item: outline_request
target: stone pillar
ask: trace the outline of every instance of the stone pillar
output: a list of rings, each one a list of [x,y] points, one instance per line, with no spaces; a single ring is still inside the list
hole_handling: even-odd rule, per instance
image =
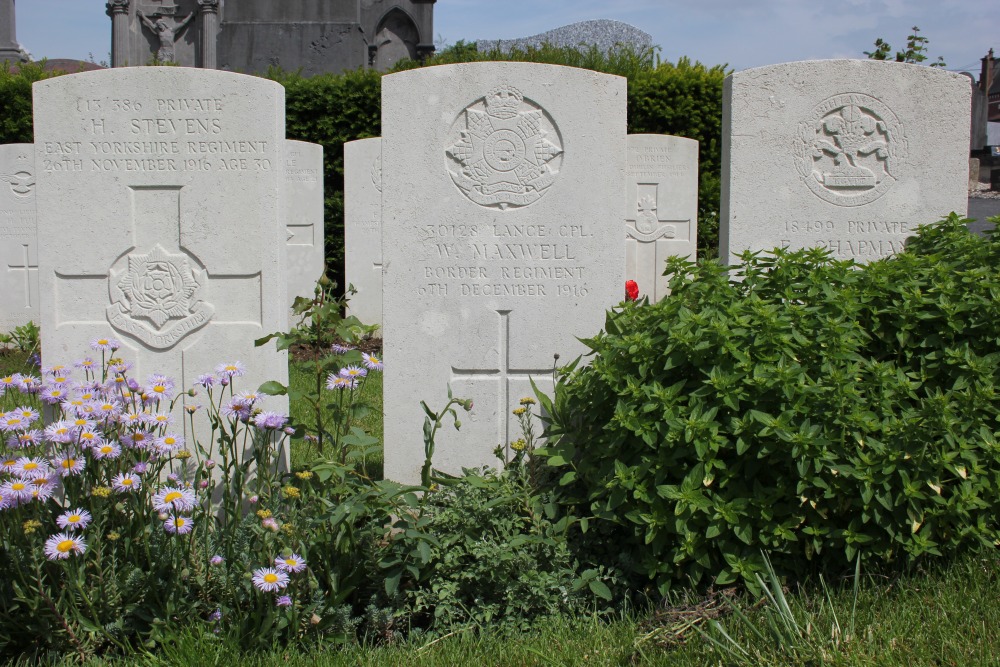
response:
[[[218,20],[219,0],[198,0],[199,7],[201,14],[201,60],[200,67],[208,69],[218,69],[217,58]]]
[[[0,0],[0,61],[8,60],[14,62],[20,62],[24,60],[24,55],[16,39],[15,0]]]
[[[111,53],[112,67],[123,67],[133,63],[128,63],[129,51],[129,20],[128,16],[129,0],[109,0],[106,4],[106,10],[112,21],[112,43]]]

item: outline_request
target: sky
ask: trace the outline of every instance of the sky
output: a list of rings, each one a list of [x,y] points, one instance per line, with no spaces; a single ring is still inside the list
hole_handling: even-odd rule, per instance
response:
[[[863,52],[872,50],[876,36],[885,39],[895,49],[903,50],[912,26],[918,26],[927,38],[930,58],[944,57],[948,70],[970,71],[978,77],[981,59],[992,46],[1000,55],[1000,3],[996,0],[438,0],[435,6],[434,29],[438,48],[463,40],[504,39],[530,36],[568,24],[589,19],[612,19],[629,23],[651,34],[663,60],[675,61],[683,55],[707,65],[725,64],[735,70],[795,60],[864,57]],[[16,0],[17,40],[35,57],[109,60],[111,24],[102,0]]]

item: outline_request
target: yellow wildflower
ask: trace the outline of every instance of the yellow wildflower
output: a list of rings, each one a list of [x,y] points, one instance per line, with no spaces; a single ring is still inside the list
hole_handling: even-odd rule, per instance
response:
[[[515,451],[521,452],[525,449],[527,444],[525,440],[522,438],[517,440],[510,443],[511,448]]]
[[[112,492],[111,488],[104,486],[99,486],[94,488],[91,492],[93,496],[101,498],[107,498],[111,496]]]
[[[271,511],[266,509],[256,510],[256,514],[261,520],[268,518],[272,516]]]
[[[174,457],[178,459],[187,459],[191,457],[193,453],[189,450],[185,449],[179,451],[174,454]]]
[[[524,415],[527,411],[528,410],[524,407],[519,407],[512,410],[513,414],[519,416]]]
[[[121,537],[119,533],[115,531],[113,531],[108,533],[106,537],[109,541],[113,542],[118,540]]]
[[[529,397],[525,397],[521,399],[520,399],[519,403],[523,406],[534,405],[536,402],[533,398]]]
[[[294,473],[296,477],[302,480],[307,480],[313,478],[313,472],[309,471],[301,471]]]
[[[296,487],[290,485],[283,487],[282,492],[286,499],[296,499],[300,497],[300,490]]]
[[[35,520],[28,520],[23,523],[23,530],[26,535],[34,533],[38,529],[42,527],[42,522]]]

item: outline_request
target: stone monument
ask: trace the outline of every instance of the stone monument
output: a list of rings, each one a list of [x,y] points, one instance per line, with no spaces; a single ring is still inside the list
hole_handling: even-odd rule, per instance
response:
[[[403,482],[417,482],[424,456],[422,399],[434,410],[444,406],[449,385],[455,396],[475,401],[471,414],[461,413],[461,432],[446,425],[437,434],[434,467],[449,473],[460,473],[462,468],[498,463],[492,453],[498,446],[509,455],[511,442],[521,437],[516,416],[511,414],[521,397],[532,395],[530,378],[543,390],[550,390],[554,365],[568,363],[587,350],[576,338],[594,335],[604,326],[606,310],[622,301],[624,285],[624,205],[626,146],[626,79],[581,69],[532,63],[484,62],[417,69],[383,77],[382,122],[383,323],[384,335],[385,477]]]
[[[641,294],[648,296],[651,303],[660,300],[669,293],[669,279],[663,276],[665,261],[675,255],[695,260],[697,244],[698,182],[698,141],[686,138],[664,135],[628,135],[626,244],[626,278],[637,282]]]
[[[112,20],[112,64],[116,67],[148,64],[153,58],[185,66],[263,74],[272,65],[288,71],[300,71],[305,76],[368,67],[388,69],[401,58],[421,58],[433,52],[433,9],[435,0],[214,0],[106,0],[107,11]]]
[[[286,246],[283,170],[284,148],[284,89],[276,83],[256,77],[178,67],[147,67],[103,70],[48,79],[34,84],[34,116],[43,363],[70,362],[83,355],[92,339],[112,337],[122,342],[122,355],[137,362],[132,374],[142,379],[155,372],[166,374],[187,390],[198,375],[239,359],[247,368],[247,376],[239,379],[241,389],[255,389],[265,380],[287,381],[287,356],[270,346],[254,347],[256,337],[286,328],[288,311],[284,269]],[[280,409],[279,397],[268,399],[269,409]]]
[[[322,145],[287,139],[285,146],[286,225],[288,261],[286,272],[289,308],[297,297],[313,298],[316,284],[323,274],[325,265],[324,242],[324,194],[323,149]],[[296,325],[299,320],[290,313],[290,325]]]
[[[14,63],[25,62],[28,58],[16,38],[15,0],[0,0],[0,62],[7,61]]]
[[[367,324],[382,324],[382,212],[381,205],[382,175],[380,138],[371,138],[344,143],[344,158],[345,186],[344,194],[345,226],[345,280],[348,285],[353,285],[356,291],[348,303],[348,312]]]
[[[728,263],[741,251],[820,246],[831,250],[835,258],[867,262],[899,252],[919,224],[931,223],[953,211],[965,214],[967,206],[970,89],[966,77],[934,68],[869,60],[828,60],[785,63],[741,71],[725,78],[723,105],[723,163],[720,226],[720,256]]]
[[[30,144],[0,144],[0,333],[8,332],[31,321],[40,323],[38,284],[38,252],[35,213],[35,161],[34,146]]]

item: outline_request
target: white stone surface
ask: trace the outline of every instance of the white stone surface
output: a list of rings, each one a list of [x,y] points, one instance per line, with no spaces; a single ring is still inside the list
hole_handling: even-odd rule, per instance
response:
[[[38,284],[38,265],[35,210],[35,158],[33,144],[0,144],[0,334],[32,321],[40,323]]]
[[[82,358],[91,339],[111,336],[123,342],[122,357],[137,360],[132,374],[143,381],[153,372],[165,373],[187,389],[200,373],[213,371],[219,363],[241,360],[249,372],[237,381],[236,389],[255,389],[265,380],[287,381],[287,356],[270,345],[254,348],[255,338],[287,327],[287,295],[283,275],[286,247],[283,170],[284,148],[284,89],[265,79],[218,71],[172,67],[136,67],[61,76],[34,84],[34,106],[43,364]],[[270,397],[265,405],[281,410],[281,397]]]
[[[665,262],[669,256],[682,256],[694,261],[697,255],[698,173],[698,142],[692,139],[667,135],[642,134],[628,136],[628,147],[626,213],[626,278],[637,282],[641,295],[647,296],[652,304],[669,294],[669,278],[663,276]]]
[[[286,272],[289,308],[297,297],[313,298],[316,284],[323,273],[325,264],[324,241],[324,192],[323,147],[318,144],[286,139],[285,150],[286,221],[288,259]],[[290,324],[295,326],[300,318],[290,313]]]
[[[382,185],[381,138],[371,138],[344,143],[345,279],[348,285],[353,285],[357,293],[349,298],[348,313],[357,317],[366,324],[382,324],[382,234],[381,191]]]
[[[494,62],[439,66],[388,75],[383,78],[382,141],[383,192],[385,477],[405,482],[417,482],[424,456],[422,399],[434,410],[445,406],[448,384],[456,396],[475,400],[471,414],[459,413],[463,428],[457,433],[448,421],[438,433],[434,466],[455,474],[463,467],[497,463],[492,450],[521,436],[513,411],[521,397],[532,395],[529,376],[544,390],[550,389],[554,356],[564,365],[587,350],[576,338],[595,335],[604,325],[606,310],[622,301],[624,289],[624,207],[626,144],[626,80],[581,69],[539,64]]]
[[[785,63],[741,71],[725,78],[723,106],[723,165],[720,228],[720,256],[731,263],[736,252],[784,247],[822,246],[831,249],[836,258],[867,262],[897,253],[919,224],[931,223],[951,212],[966,213],[970,92],[967,77],[930,67],[865,60],[829,60]]]

